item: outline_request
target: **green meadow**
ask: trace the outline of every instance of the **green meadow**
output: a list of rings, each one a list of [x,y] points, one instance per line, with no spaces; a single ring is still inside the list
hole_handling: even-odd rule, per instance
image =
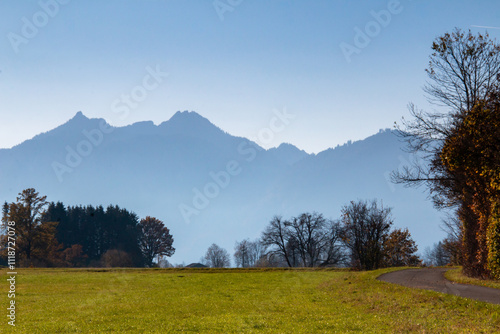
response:
[[[254,270],[232,269],[221,270],[179,269],[19,269],[16,279],[16,328],[7,325],[8,289],[6,270],[1,269],[0,302],[3,313],[0,333],[280,333],[410,333],[492,333],[500,331],[500,306],[492,305],[429,291],[415,290],[377,281],[376,276],[395,269],[387,269],[369,272],[357,272],[338,270]]]

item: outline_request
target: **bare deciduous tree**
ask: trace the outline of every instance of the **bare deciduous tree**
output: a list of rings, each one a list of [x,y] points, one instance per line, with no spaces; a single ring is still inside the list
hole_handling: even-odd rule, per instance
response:
[[[284,220],[279,216],[275,216],[270,222],[262,234],[262,238],[261,239],[264,246],[271,247],[269,254],[271,256],[282,256],[285,260],[288,266],[292,268],[292,263],[290,262],[290,258],[288,246],[289,239],[290,237]]]
[[[210,267],[215,268],[221,268],[230,267],[231,263],[230,262],[230,256],[228,252],[214,243],[208,249],[205,255],[203,260],[204,264]]]
[[[236,242],[234,255],[235,263],[236,267],[255,267],[259,261],[265,254],[266,247],[259,241],[261,240],[250,241],[249,239],[245,239],[240,242]]]
[[[451,33],[446,33],[435,40],[432,46],[433,53],[430,58],[429,67],[426,71],[430,80],[424,88],[431,101],[449,107],[453,110],[462,113],[472,109],[478,100],[484,100],[492,91],[497,81],[497,76],[500,72],[500,46],[490,39],[488,34],[473,35],[470,31],[466,33],[457,28]]]
[[[351,266],[361,269],[369,270],[378,268],[381,266],[384,254],[383,249],[384,242],[388,236],[392,221],[390,208],[378,207],[377,202],[374,200],[369,204],[365,201],[352,202],[342,208],[342,239],[345,245],[350,252],[351,258]]]
[[[313,213],[305,213],[295,217],[285,224],[289,228],[289,232],[296,242],[296,249],[300,257],[302,266],[307,267],[334,265],[339,264],[341,258],[339,242],[340,238],[338,223],[326,220],[321,214]]]
[[[444,266],[450,263],[450,256],[449,254],[443,246],[443,242],[439,242],[433,246],[431,250],[431,248],[426,249],[424,256],[424,260],[426,265],[437,266]]]
[[[473,35],[470,31],[466,33],[456,28],[454,32],[445,34],[434,41],[432,47],[433,52],[430,57],[429,66],[426,70],[429,80],[424,89],[430,102],[446,106],[450,108],[448,112],[430,112],[421,110],[411,103],[409,109],[411,116],[410,120],[402,119],[402,125],[397,127],[399,135],[406,141],[408,151],[412,153],[419,153],[419,157],[412,164],[392,173],[391,178],[393,182],[413,186],[425,185],[429,189],[436,208],[448,208],[459,204],[453,195],[454,178],[443,167],[440,156],[445,140],[451,136],[455,128],[460,125],[466,112],[472,109],[478,101],[486,99],[494,90],[500,79],[500,44],[490,39],[488,34]]]
[[[266,246],[271,247],[269,254],[275,257],[283,258],[289,267],[301,266],[306,267],[339,265],[344,257],[339,243],[340,239],[340,229],[338,223],[325,219],[321,214],[313,213],[305,213],[284,222],[280,217],[274,217],[262,235],[262,243]]]
[[[244,267],[242,268],[250,267],[250,240],[246,239],[240,242],[236,242],[234,255],[235,263],[236,267]]]

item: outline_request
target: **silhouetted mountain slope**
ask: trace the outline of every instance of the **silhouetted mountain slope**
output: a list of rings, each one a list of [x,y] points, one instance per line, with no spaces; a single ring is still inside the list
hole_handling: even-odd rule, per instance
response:
[[[151,215],[163,220],[171,229],[177,250],[173,260],[191,262],[199,260],[211,243],[215,242],[231,251],[236,240],[258,237],[271,218],[277,214],[287,217],[306,211],[318,211],[331,218],[339,218],[341,206],[352,200],[378,198],[387,206],[393,206],[396,225],[408,228],[421,247],[430,245],[443,237],[439,227],[439,217],[420,191],[392,185],[387,179],[388,174],[398,166],[405,156],[397,137],[390,131],[383,131],[364,140],[329,149],[316,155],[307,153],[290,144],[283,144],[276,148],[265,150],[247,139],[233,136],[223,131],[195,112],[178,112],[169,120],[157,126],[152,122],[141,122],[118,128],[110,127],[103,119],[89,119],[80,112],[64,124],[10,149],[0,150],[0,199],[13,202],[18,192],[28,187],[34,187],[51,201],[62,200],[66,205],[87,204],[101,205],[117,204],[137,213],[141,217]]]

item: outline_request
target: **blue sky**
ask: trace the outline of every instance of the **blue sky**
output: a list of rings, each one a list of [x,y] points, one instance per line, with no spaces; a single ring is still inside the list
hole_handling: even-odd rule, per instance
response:
[[[448,0],[440,1],[407,0],[395,1],[315,1],[255,0],[141,1],[53,0],[31,1],[1,0],[0,8],[0,147],[7,148],[64,123],[79,110],[89,117],[103,118],[113,125],[123,125],[150,119],[157,124],[167,120],[178,110],[195,110],[231,134],[255,139],[260,130],[267,127],[276,110],[285,110],[296,118],[265,147],[276,146],[283,142],[289,142],[309,152],[318,152],[345,142],[364,138],[392,125],[408,113],[406,107],[410,100],[428,109],[422,90],[431,44],[434,38],[457,27],[478,32],[486,29],[473,26],[500,27],[500,2],[493,0],[467,1]],[[355,46],[356,27],[365,32],[367,25],[372,28],[370,42],[347,60],[341,48],[342,43]],[[122,96],[134,93],[139,97],[126,115],[117,111],[118,101],[123,108]],[[393,15],[377,28],[372,11],[379,13],[393,8]],[[155,83],[147,74],[156,68],[169,75]],[[489,29],[490,37],[500,39],[500,29]],[[33,24],[37,31],[28,31],[26,24]],[[151,89],[144,90],[144,79]]]

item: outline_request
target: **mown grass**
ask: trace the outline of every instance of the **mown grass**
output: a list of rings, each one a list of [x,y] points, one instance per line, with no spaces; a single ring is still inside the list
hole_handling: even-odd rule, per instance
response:
[[[445,273],[445,276],[448,280],[464,284],[469,284],[483,286],[500,289],[500,281],[496,280],[484,279],[472,278],[464,275],[461,268],[457,268],[449,270]]]
[[[425,333],[492,333],[500,331],[500,306],[492,305],[428,291],[410,289],[376,280],[377,276],[392,269],[369,272],[358,272],[323,270],[134,270],[111,270],[19,269],[17,277],[17,318],[15,331],[8,326],[6,315],[1,316],[0,333],[174,333],[178,332],[205,333],[400,333],[418,332]],[[0,285],[0,307],[6,314],[8,285],[4,283]],[[2,268],[0,281],[6,282],[6,271]]]

